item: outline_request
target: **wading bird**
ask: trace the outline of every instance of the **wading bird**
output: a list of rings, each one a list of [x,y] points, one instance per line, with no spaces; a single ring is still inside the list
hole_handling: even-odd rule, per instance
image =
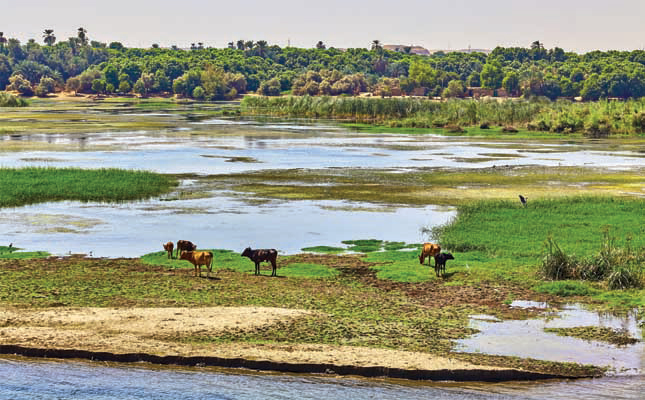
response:
[[[523,197],[525,196],[519,195],[519,198],[523,206],[526,206],[527,204],[527,198]]]

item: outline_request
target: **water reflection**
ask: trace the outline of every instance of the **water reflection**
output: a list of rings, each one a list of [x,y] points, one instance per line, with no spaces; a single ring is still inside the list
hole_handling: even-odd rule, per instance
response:
[[[633,312],[617,315],[589,310],[578,304],[569,304],[554,309],[549,307],[539,319],[519,320],[493,321],[472,317],[470,326],[480,332],[472,337],[458,341],[457,350],[467,352],[480,352],[489,354],[527,357],[544,360],[582,363],[610,367],[613,374],[642,374],[645,370],[645,344],[641,341],[632,345],[618,346],[598,341],[592,341],[563,336],[544,331],[545,328],[565,328],[593,326],[610,328],[627,332],[631,337],[641,339],[642,331],[638,324],[637,314]],[[545,303],[515,302],[511,306],[542,308],[548,307]]]

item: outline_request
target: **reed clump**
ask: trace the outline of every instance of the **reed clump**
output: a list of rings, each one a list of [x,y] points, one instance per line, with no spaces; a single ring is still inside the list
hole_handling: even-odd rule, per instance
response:
[[[246,96],[242,102],[242,109],[248,113],[263,113],[276,115],[348,119],[353,121],[373,123],[395,128],[424,128],[457,126],[466,127],[489,127],[493,125],[533,131],[567,134],[575,133],[592,137],[603,137],[614,135],[645,134],[645,99],[622,101],[575,102],[567,100],[550,101],[544,98],[496,100],[455,99],[443,101],[421,98],[334,97],[330,96],[292,96],[274,97]]]

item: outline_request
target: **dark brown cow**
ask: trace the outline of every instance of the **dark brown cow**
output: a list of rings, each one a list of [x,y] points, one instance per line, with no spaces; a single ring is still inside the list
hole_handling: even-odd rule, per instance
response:
[[[422,251],[419,257],[420,264],[424,265],[425,258],[428,257],[429,267],[430,265],[430,257],[434,257],[435,256],[441,252],[441,248],[440,245],[432,243],[424,243],[423,246]],[[436,261],[435,264],[436,266]]]
[[[435,261],[435,270],[436,276],[439,276],[445,274],[445,267],[447,260],[454,260],[454,256],[450,253],[440,253],[434,257]]]
[[[195,276],[199,275],[201,278],[201,265],[207,266],[208,270],[208,277],[210,277],[212,269],[213,253],[209,251],[182,251],[180,254],[180,259],[189,261],[194,265],[195,269]]]
[[[190,241],[184,240],[178,240],[177,243],[176,257],[175,258],[179,257],[179,254],[183,251],[195,251],[197,246]]]
[[[168,242],[164,244],[163,243],[163,247],[167,252],[169,260],[173,258],[172,252],[173,253],[174,246],[173,242]]]
[[[272,272],[271,276],[277,276],[277,266],[276,262],[277,258],[277,250],[273,249],[260,249],[252,250],[251,247],[247,247],[241,254],[242,257],[247,257],[255,263],[255,275],[260,275],[260,263],[263,261],[267,261],[271,263],[272,267]]]

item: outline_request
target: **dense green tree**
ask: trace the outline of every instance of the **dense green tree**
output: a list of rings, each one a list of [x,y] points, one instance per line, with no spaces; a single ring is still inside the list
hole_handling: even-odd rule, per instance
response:
[[[506,74],[502,82],[502,87],[506,90],[509,95],[517,95],[519,91],[520,87],[520,81],[517,72],[513,71],[506,72]]]
[[[459,80],[453,80],[449,82],[449,83],[446,89],[442,93],[442,97],[447,98],[463,97],[465,92],[465,86],[463,82]]]
[[[419,87],[426,87],[430,88],[435,86],[437,82],[437,71],[430,66],[429,64],[418,61],[415,61],[410,64],[409,73],[409,78],[416,83]]]
[[[484,65],[480,75],[482,87],[493,89],[497,89],[501,87],[504,77],[504,75],[500,61],[495,60],[491,60]]]
[[[111,64],[109,64],[103,69],[103,73],[105,77],[107,84],[111,84],[115,87],[118,87],[119,83],[119,75],[117,67]]]
[[[323,50],[326,49],[326,45],[322,42],[324,41],[318,41],[316,45],[316,48],[319,49]]]
[[[12,74],[13,70],[9,59],[6,55],[0,54],[0,89],[4,89],[9,82],[9,78]]]

